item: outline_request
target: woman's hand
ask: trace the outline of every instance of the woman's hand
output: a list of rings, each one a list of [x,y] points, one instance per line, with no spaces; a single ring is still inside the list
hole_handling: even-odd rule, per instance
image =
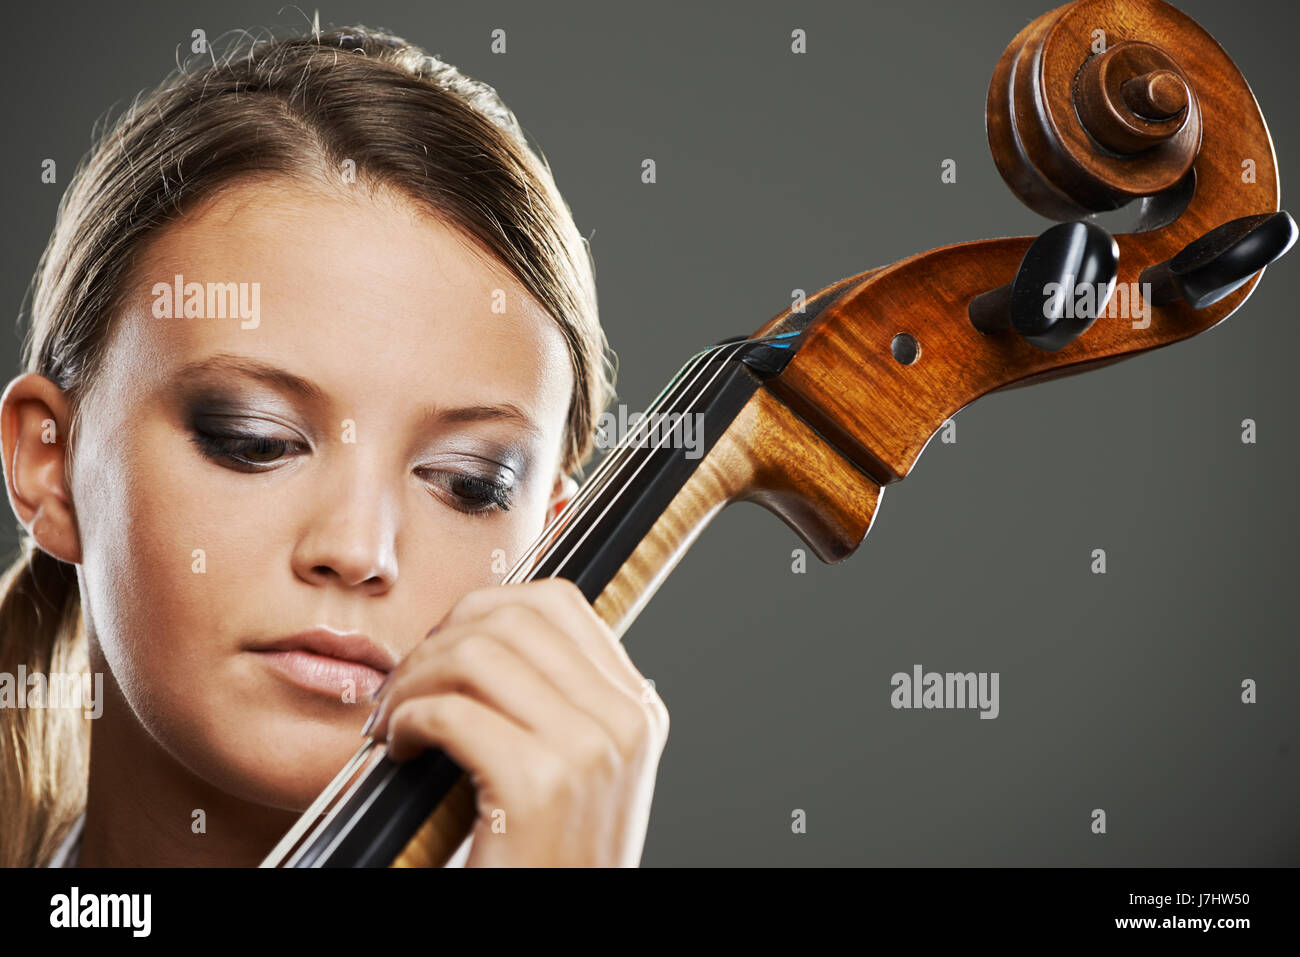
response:
[[[370,735],[387,740],[390,757],[402,762],[430,747],[440,747],[468,773],[477,791],[477,817],[467,866],[638,866],[643,848],[658,763],[667,738],[670,717],[660,697],[633,665],[622,646],[572,582],[555,578],[481,589],[465,594],[435,630],[400,663],[383,686]]]

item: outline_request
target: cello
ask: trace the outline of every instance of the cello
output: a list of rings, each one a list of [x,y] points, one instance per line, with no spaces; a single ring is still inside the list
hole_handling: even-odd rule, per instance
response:
[[[771,318],[753,333],[716,343],[691,357],[656,398],[637,427],[609,453],[501,583],[560,576],[572,580],[619,638],[714,516],[730,503],[753,501],[779,516],[824,563],[852,556],[872,526],[884,489],[906,477],[931,438],[961,409],[986,394],[1089,371],[1195,336],[1216,326],[1244,304],[1267,267],[1295,244],[1297,224],[1282,208],[1273,142],[1250,87],[1224,50],[1196,22],[1161,0],[1077,0],[1034,19],[1013,39],[995,66],[987,97],[986,127],[993,160],[1009,188],[1029,209],[1058,222],[1038,236],[986,239],[945,246],[844,278]],[[467,775],[438,748],[400,764],[387,758],[382,742],[367,741],[262,863],[267,867],[442,866],[469,834],[475,819],[475,798]],[[703,423],[703,446],[690,455],[652,422],[684,423],[687,415]],[[1129,232],[1114,236],[1095,221],[1098,214],[1135,204],[1138,220]]]

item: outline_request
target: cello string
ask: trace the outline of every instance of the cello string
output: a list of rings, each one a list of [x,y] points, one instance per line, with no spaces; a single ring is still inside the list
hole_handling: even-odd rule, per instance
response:
[[[292,827],[290,832],[272,852],[272,856],[277,853],[287,854],[291,848],[305,832],[311,831],[314,823],[317,828],[292,859],[300,859],[306,846],[336,817],[346,800],[333,801],[348,783],[352,776],[339,772],[326,790]],[[684,364],[675,378],[667,384],[651,406],[651,411],[668,399],[670,394],[674,394],[680,390],[689,389],[698,379],[698,373],[689,381],[682,381],[682,377],[686,376],[703,357],[723,346],[712,346],[698,352]],[[584,484],[584,490],[598,486],[603,489],[608,479],[608,473],[615,470],[617,459],[626,454],[630,438],[638,436],[641,424],[639,424],[630,437],[625,437],[611,454],[606,456],[598,469]],[[344,771],[351,770],[373,744],[373,741],[367,741],[354,755]],[[543,533],[534,544],[530,551],[535,551],[546,542],[546,537]],[[318,814],[333,802],[324,820],[317,824]],[[528,561],[528,554],[516,564],[516,571]],[[570,501],[564,511],[568,511],[568,507],[575,507],[579,495],[575,495],[575,501]],[[329,853],[327,849],[320,859],[328,859]],[[376,793],[388,782],[382,781]],[[564,512],[556,517],[556,524],[562,517]],[[348,796],[355,791],[355,787],[348,791]],[[285,848],[285,843],[290,843],[290,848]],[[334,845],[330,844],[330,851]]]
[[[367,741],[356,752],[345,767],[300,818],[265,860],[286,856],[318,819],[321,813],[345,787],[357,765],[375,742]],[[681,387],[689,388],[694,381],[683,382],[684,376],[689,375],[699,361],[709,353],[723,347],[718,345],[698,352],[687,361],[672,380],[667,383],[648,411],[654,411]],[[604,459],[598,469],[583,485],[583,490],[592,498],[594,488],[603,488],[608,475],[621,453],[625,453],[626,439]],[[530,550],[507,576],[508,580],[529,562],[529,555],[537,552],[547,541],[544,533],[534,543]],[[576,511],[584,504],[581,492],[571,500],[557,517],[557,523],[564,519],[566,514]],[[264,866],[275,866],[264,862]]]
[[[361,774],[348,790],[339,798],[309,835],[286,862],[285,867],[293,867],[317,841],[346,805],[348,800],[368,781],[370,773],[386,753],[386,745],[377,743],[376,758],[366,773]],[[389,774],[390,779],[396,769],[396,765]],[[351,823],[355,823],[355,819],[348,825],[350,831]],[[311,866],[321,866],[320,862]]]
[[[583,484],[581,489],[540,535],[534,541],[531,546],[504,578],[502,584],[512,583],[524,569],[535,565],[536,556],[546,546],[548,539],[553,540],[562,528],[593,498],[605,487],[611,472],[621,459],[627,439],[627,436],[600,464],[597,469]],[[667,384],[646,413],[647,417],[668,400],[670,391],[677,392],[675,386],[689,388],[690,384],[680,382],[693,368],[696,363],[710,352],[723,346],[713,346],[695,354],[682,367],[672,381]]]
[[[622,452],[622,443],[601,461],[594,473],[582,482],[582,486],[556,517],[534,540],[529,547],[502,580],[502,584],[512,583],[525,568],[532,566],[540,551],[544,549],[549,539],[553,539],[585,505],[603,489]],[[701,352],[689,360],[660,394],[650,409],[655,410],[681,376],[705,353]]]
[[[633,448],[640,448],[640,444],[632,445],[634,439],[639,443],[641,439],[639,433],[643,423],[649,428],[650,416],[647,411],[634,431],[623,439],[588,482],[584,483],[584,487],[598,485],[602,488],[621,473],[625,464],[635,458],[629,451]],[[713,374],[689,401],[684,415],[695,411],[694,403],[704,395],[709,387],[727,367],[731,356],[744,347],[755,343],[785,337],[778,335],[757,339],[742,340],[738,342],[719,344],[702,351],[686,363],[675,378],[680,379],[697,359],[715,351],[726,350],[728,354],[717,366]],[[394,768],[384,779],[376,785],[374,790],[368,797],[365,805],[356,813],[343,830],[319,856],[313,866],[322,868],[337,846],[352,829],[364,810],[373,803],[387,786],[395,775]],[[648,465],[655,453],[667,444],[676,429],[676,425],[653,446],[631,476],[632,480]],[[326,824],[334,819],[346,803],[346,799],[360,787],[362,782],[358,782],[329,814],[327,820],[309,840],[314,840]],[[564,541],[564,536],[572,531],[572,523],[564,528],[539,561],[543,561],[557,550]],[[603,518],[624,493],[627,487],[626,483],[617,492],[598,518]],[[683,389],[689,389],[700,377],[708,364],[706,360],[691,380],[683,385]],[[568,561],[591,532],[591,527],[565,557],[561,566]],[[654,411],[672,387],[671,381],[660,394],[660,398],[650,407]],[[585,505],[577,517],[582,517],[594,507],[594,503]],[[557,524],[562,515],[575,504],[572,500],[555,520]],[[606,471],[605,466],[617,457],[617,465]],[[514,575],[526,560],[526,555],[510,574]],[[303,852],[301,849],[294,859],[301,858]],[[611,470],[614,474],[606,476],[602,473]],[[538,541],[545,541],[545,534]]]
[[[402,765],[394,763],[382,780],[378,782],[362,804],[346,822],[331,842],[318,856],[311,866],[315,868],[323,868],[335,850],[363,817],[371,805],[377,800],[400,769]],[[331,821],[346,802],[344,799],[330,815]],[[347,797],[352,797],[350,792]]]
[[[738,351],[747,346],[798,336],[800,329],[783,333],[774,333],[766,336],[716,344],[698,352],[689,360],[663,390],[653,404],[643,415],[635,430],[620,442],[618,447],[607,457],[589,480],[583,483],[583,487],[539,536],[530,548],[503,580],[502,585],[515,582],[514,576],[526,567],[532,568],[549,556],[549,552],[534,561],[533,557],[541,547],[549,541],[552,547],[552,551],[562,543],[564,535],[570,532],[572,521],[558,532],[549,532],[553,528],[565,524],[567,514],[579,504],[586,505],[587,501],[595,497],[607,483],[604,473],[611,462],[617,462],[619,470],[631,456],[627,449],[633,447],[640,447],[640,438],[639,433],[642,425],[651,428],[652,415],[656,412],[675,382],[683,378],[695,361],[714,352],[726,349],[730,354],[723,361],[723,366]],[[684,384],[682,388],[689,388],[699,377],[707,363],[705,360],[700,370],[690,382]],[[663,442],[651,449],[651,454],[664,444]],[[593,490],[590,495],[585,494],[589,489]],[[670,436],[675,427],[668,432]],[[639,444],[632,446],[634,440]],[[578,518],[583,517],[579,513]]]
[[[343,788],[366,754],[376,743],[372,740],[367,740],[352,757],[326,788],[300,817],[259,866],[264,867],[278,867],[278,859],[283,859],[293,848],[331,801],[333,796]]]
[[[537,538],[529,549],[504,578],[502,584],[514,583],[516,575],[524,569],[535,565],[534,555],[550,541],[554,545],[563,531],[551,531],[567,522],[571,511],[575,511],[601,492],[606,484],[606,472],[615,464],[620,466],[627,458],[626,450],[634,440],[640,441],[639,431],[642,426],[649,428],[652,417],[667,399],[675,398],[669,392],[691,370],[694,363],[712,353],[726,350],[733,354],[745,346],[783,339],[798,334],[798,330],[743,340],[715,344],[698,352],[688,360],[645,412],[633,433],[622,440],[617,448],[606,457],[593,475],[586,480],[577,494]],[[699,376],[698,371],[694,379],[682,384],[681,388],[688,388]]]
[[[596,525],[617,503],[630,484],[646,467],[651,461],[653,453],[667,444],[671,436],[685,420],[685,415],[691,413],[694,409],[688,409],[678,421],[644,459],[593,522],[589,522],[585,531],[549,577],[557,577],[559,573],[595,529]],[[727,361],[722,361],[701,391],[701,395],[728,367]],[[741,346],[750,341],[746,340]]]
[[[582,510],[555,535],[548,540],[545,531],[529,552],[535,551],[537,544],[547,544],[546,552],[532,561],[527,554],[502,583],[513,583],[513,576],[525,565],[531,569],[547,559],[565,542],[565,536],[572,534],[574,529],[596,503],[594,494],[584,501]],[[640,448],[643,437],[640,433],[643,426],[651,428],[651,413],[647,412],[638,423],[637,427],[624,439],[606,461],[616,459],[616,464],[611,475],[601,483],[601,490],[611,481],[620,477],[627,463],[636,461],[637,457],[630,450]],[[713,375],[689,402],[687,410],[682,415],[690,414],[694,409],[694,403],[727,366],[731,356],[741,348],[760,340],[743,340],[737,343],[727,343],[713,348],[727,350],[728,354],[718,365]],[[676,425],[644,456],[641,464],[632,475],[632,480],[653,458],[655,453],[667,443],[676,429]],[[619,500],[631,479],[627,479],[602,513],[601,518]],[[690,388],[701,377],[708,367],[707,361],[702,364],[693,377],[683,388]],[[590,527],[573,549],[578,548],[590,533]],[[562,512],[552,524],[558,524],[563,516]],[[698,355],[703,355],[710,350],[706,350]],[[572,556],[572,550],[565,560]]]

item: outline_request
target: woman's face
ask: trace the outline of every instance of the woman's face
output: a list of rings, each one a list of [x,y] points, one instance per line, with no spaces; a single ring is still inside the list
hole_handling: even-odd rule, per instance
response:
[[[464,592],[501,581],[562,500],[560,446],[573,382],[562,332],[503,266],[474,248],[457,232],[389,194],[331,193],[280,180],[236,186],[156,235],[136,263],[129,301],[111,335],[101,376],[83,404],[69,484],[81,545],[81,583],[87,620],[110,673],[139,722],[165,750],[200,777],[241,798],[283,808],[302,809],[358,747],[370,695],[387,669],[417,645]],[[244,312],[209,315],[208,283],[243,283]],[[368,636],[335,648],[292,637],[315,629]],[[195,315],[188,283],[203,283],[202,316]]]

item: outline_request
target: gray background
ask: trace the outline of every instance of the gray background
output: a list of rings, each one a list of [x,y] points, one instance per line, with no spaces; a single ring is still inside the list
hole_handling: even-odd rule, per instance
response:
[[[751,504],[725,510],[682,562],[624,639],[641,672],[655,680],[673,715],[644,856],[645,865],[1292,865],[1300,863],[1294,572],[1298,252],[1268,271],[1244,310],[1205,335],[1097,372],[986,398],[959,413],[956,445],[931,444],[907,481],[888,490],[870,537],[849,561],[791,574],[795,533]],[[791,288],[819,289],[847,275],[959,240],[1037,233],[1050,224],[1020,205],[995,172],[983,130],[984,98],[994,63],[1015,32],[1054,3],[1041,0],[696,4],[337,3],[321,10],[321,24],[385,26],[495,86],[545,153],[594,251],[604,326],[622,361],[618,398],[640,411],[691,352],[724,336],[750,332],[788,305]],[[98,117],[164,77],[199,26],[213,39],[232,28],[305,24],[312,7],[191,0],[185,3],[27,4],[9,15],[3,60],[5,209],[0,295],[15,316],[64,187]],[[1300,171],[1293,45],[1300,19],[1295,4],[1188,0],[1178,5],[1214,34],[1248,77],[1271,127],[1285,187]],[[937,671],[1000,671],[1001,717],[980,721],[974,711],[894,711],[889,676],[918,664]],[[17,373],[18,333],[3,338],[5,368]],[[58,159],[60,184],[39,183],[42,158]],[[789,54],[791,28],[808,30],[809,53]],[[1239,703],[1242,678],[1258,680],[1259,704]],[[658,160],[658,184],[640,184],[641,158]],[[1107,549],[1109,574],[1089,573],[1092,548]],[[489,32],[507,29],[508,54],[490,54]],[[1257,419],[1258,445],[1240,443],[1239,422]],[[940,184],[939,162],[957,159],[958,183]],[[1091,834],[1089,813],[1107,810],[1108,834]],[[792,809],[808,812],[807,834],[791,834]]]

